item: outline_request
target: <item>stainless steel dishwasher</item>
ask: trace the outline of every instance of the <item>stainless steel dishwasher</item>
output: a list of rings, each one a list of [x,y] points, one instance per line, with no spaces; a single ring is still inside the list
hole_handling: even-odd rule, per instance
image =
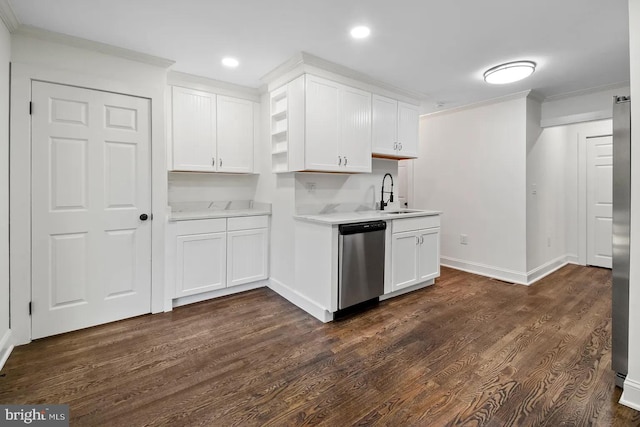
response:
[[[386,221],[371,221],[359,223],[339,225],[338,297],[338,308],[342,309],[377,298],[384,293],[385,237]]]

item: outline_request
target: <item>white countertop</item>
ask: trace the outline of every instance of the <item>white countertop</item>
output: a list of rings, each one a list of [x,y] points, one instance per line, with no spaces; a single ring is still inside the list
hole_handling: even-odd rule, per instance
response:
[[[392,211],[384,211],[372,210],[356,212],[341,212],[325,214],[303,215],[297,215],[293,218],[298,220],[332,225],[354,223],[367,221],[382,220],[391,221],[389,220],[415,217],[439,215],[443,213],[440,211],[414,210],[412,209],[402,209],[399,214]]]
[[[168,214],[168,221],[175,221],[223,218],[252,216],[265,215],[271,215],[271,205],[267,203],[262,203],[250,201],[226,201],[222,202],[218,201],[212,202],[192,202],[176,203],[171,206],[171,210]]]

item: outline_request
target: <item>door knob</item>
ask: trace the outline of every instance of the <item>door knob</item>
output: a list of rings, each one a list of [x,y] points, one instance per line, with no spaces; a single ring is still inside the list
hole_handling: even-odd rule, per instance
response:
[[[141,217],[139,217],[141,221],[146,221],[148,219],[148,215],[144,213],[139,216]]]

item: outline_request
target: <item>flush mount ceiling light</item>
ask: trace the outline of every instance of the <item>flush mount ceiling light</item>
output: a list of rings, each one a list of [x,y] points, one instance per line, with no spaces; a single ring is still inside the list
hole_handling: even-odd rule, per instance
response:
[[[362,39],[368,37],[370,34],[370,30],[368,27],[364,26],[357,26],[353,28],[352,28],[350,32],[351,36],[354,38],[358,39]]]
[[[231,68],[235,68],[239,65],[239,61],[237,59],[230,57],[226,57],[222,59],[222,64],[226,67]]]
[[[484,73],[484,79],[487,83],[494,84],[505,84],[515,82],[523,79],[531,75],[535,71],[536,63],[531,61],[516,61],[499,65],[491,68]]]

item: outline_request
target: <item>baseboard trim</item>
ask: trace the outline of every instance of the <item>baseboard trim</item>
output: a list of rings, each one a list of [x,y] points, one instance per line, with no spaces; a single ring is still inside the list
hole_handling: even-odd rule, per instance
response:
[[[566,260],[568,264],[583,265],[581,264],[580,264],[578,255],[574,254],[567,254],[566,256]]]
[[[620,403],[626,406],[634,409],[640,412],[640,382],[633,380],[629,376],[625,379],[623,392],[619,402]]]
[[[5,332],[3,336],[0,340],[0,370],[2,370],[12,351],[14,347],[11,338],[11,328]]]
[[[450,268],[497,279],[502,281],[525,285],[528,283],[527,277],[527,273],[504,269],[479,263],[461,260],[453,258],[441,256],[441,265]]]
[[[270,278],[268,286],[269,288],[298,307],[324,323],[329,322],[333,320],[333,313],[327,311],[324,307],[320,306],[303,295],[287,286],[281,282],[273,278]]]
[[[540,266],[532,270],[527,273],[527,285],[530,285],[554,272],[568,264],[567,255],[563,255]]]
[[[213,291],[211,291],[199,294],[182,297],[172,300],[172,308],[176,308],[182,306],[216,298],[230,295],[260,288],[268,285],[268,280],[261,280],[263,281],[254,282]]]

